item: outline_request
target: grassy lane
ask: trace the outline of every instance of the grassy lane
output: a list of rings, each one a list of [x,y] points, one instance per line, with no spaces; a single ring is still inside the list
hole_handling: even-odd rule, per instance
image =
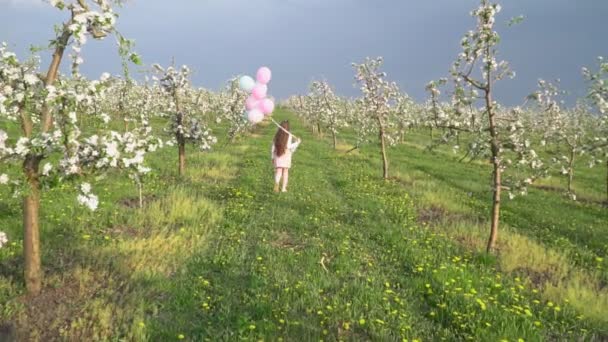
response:
[[[266,127],[240,145],[227,147],[234,150],[247,149],[240,162],[239,174],[230,187],[219,189],[212,197],[225,207],[223,222],[211,234],[207,246],[190,259],[183,273],[178,275],[166,294],[166,304],[149,325],[151,339],[232,340],[237,338],[275,340],[411,340],[462,339],[485,340],[542,340],[550,338],[596,338],[605,333],[603,324],[585,318],[566,302],[544,300],[537,291],[517,278],[504,275],[495,270],[496,260],[467,251],[443,234],[419,228],[416,222],[414,202],[397,183],[379,181],[376,168],[366,158],[334,154],[323,140],[316,140],[296,128],[295,133],[303,136],[304,142],[294,158],[294,167],[290,176],[291,192],[284,194],[272,194],[272,177],[268,151],[274,128]]]
[[[558,253],[550,253],[506,228],[501,236],[511,250],[498,258],[488,257],[467,243],[485,235],[484,222],[470,223],[486,214],[482,202],[486,192],[479,184],[480,171],[476,165],[459,168],[457,164],[411,147],[390,151],[396,178],[388,182],[379,180],[380,165],[372,147],[346,155],[332,151],[327,141],[310,136],[294,119],[295,133],[305,138],[295,157],[288,193],[272,194],[272,172],[268,148],[275,130],[272,126],[259,127],[235,144],[220,143],[210,154],[188,150],[188,174],[182,179],[176,177],[176,151],[168,147],[150,156],[154,172],[144,185],[145,207],[137,208],[137,190],[127,177],[114,174],[91,182],[102,203],[94,214],[75,206],[75,191],[68,186],[44,192],[42,208],[43,263],[46,271],[45,289],[39,298],[22,297],[19,201],[2,188],[0,224],[8,231],[12,243],[0,251],[0,340],[12,333],[19,340],[102,340],[157,341],[280,340],[293,341],[344,340],[409,341],[452,340],[525,341],[558,340],[600,340],[608,335],[603,291],[586,281],[540,286],[504,266],[547,267],[565,280],[581,274]],[[592,226],[590,233],[571,243],[593,246],[584,250],[590,256],[596,255],[599,237]],[[428,206],[443,208],[438,222]],[[279,110],[276,116],[294,118]],[[530,208],[530,220],[536,220],[534,210]]]

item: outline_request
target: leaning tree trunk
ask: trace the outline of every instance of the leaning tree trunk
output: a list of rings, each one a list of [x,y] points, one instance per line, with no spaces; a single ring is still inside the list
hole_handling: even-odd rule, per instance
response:
[[[489,128],[491,139],[491,147],[493,170],[493,199],[490,236],[487,245],[487,253],[490,253],[495,247],[498,235],[498,231],[500,212],[502,181],[502,173],[500,155],[500,146],[494,109],[491,93],[491,79],[490,70],[487,73],[487,84],[484,90],[485,94],[486,109],[488,114],[489,122]]]
[[[501,182],[501,174],[500,163],[498,160],[498,156],[492,156],[494,168],[493,175],[493,183],[494,188],[493,193],[493,201],[491,223],[491,228],[490,235],[487,246],[487,252],[489,253],[494,250],[498,235],[498,231],[500,211],[502,183]]]
[[[24,279],[28,295],[37,296],[41,291],[43,273],[42,275],[40,244],[40,220],[39,216],[40,200],[39,165],[42,159],[41,156],[28,154],[24,160],[23,169],[24,174],[29,186],[28,192],[23,199],[23,222],[24,238],[23,242],[24,264]],[[45,80],[45,86],[49,86],[55,84],[64,52],[71,36],[66,24],[62,33],[57,42]],[[53,123],[52,111],[48,104],[44,102],[41,112],[42,133],[48,133],[52,127]],[[24,112],[22,116],[22,124],[25,135],[30,138],[33,131],[33,124],[28,115]]]
[[[24,237],[23,243],[24,253],[24,273],[27,292],[31,295],[39,295],[42,285],[42,278],[40,248],[39,223],[40,194],[39,171],[40,157],[29,154],[24,162],[23,168],[29,187],[28,192],[23,201],[23,215]]]

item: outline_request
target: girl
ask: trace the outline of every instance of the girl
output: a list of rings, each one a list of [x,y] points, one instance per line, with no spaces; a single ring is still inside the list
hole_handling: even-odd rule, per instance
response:
[[[301,142],[301,139],[296,138],[295,143],[293,140],[294,136],[288,132],[290,131],[289,122],[286,120],[280,123],[281,128],[278,128],[277,132],[274,137],[271,152],[272,163],[275,168],[275,179],[274,192],[278,192],[281,177],[283,181],[282,188],[282,193],[287,191],[289,169],[291,166],[291,157]]]

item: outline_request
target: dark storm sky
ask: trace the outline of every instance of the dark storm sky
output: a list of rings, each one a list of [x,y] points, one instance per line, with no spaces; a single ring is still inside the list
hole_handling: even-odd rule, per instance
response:
[[[136,49],[147,64],[155,63],[168,64],[174,56],[176,64],[187,64],[196,71],[192,81],[197,85],[217,90],[231,76],[239,74],[254,74],[258,66],[267,65],[274,71],[269,93],[279,98],[306,91],[310,80],[324,78],[336,88],[337,93],[348,96],[359,96],[359,91],[354,86],[352,62],[360,62],[366,57],[384,56],[389,78],[397,82],[403,90],[418,100],[425,100],[424,86],[430,80],[445,76],[459,49],[459,41],[466,31],[474,28],[475,23],[469,12],[479,4],[474,0],[174,0],[133,0],[120,10],[118,28],[126,36],[136,40]],[[516,79],[504,81],[497,89],[497,98],[508,105],[520,104],[525,96],[534,90],[538,78],[551,79],[560,78],[563,89],[572,93],[570,99],[584,94],[584,84],[580,71],[582,66],[595,66],[597,56],[608,54],[608,0],[504,0],[498,19],[498,29],[503,39],[500,48],[501,58],[509,61],[517,75]],[[31,44],[44,45],[52,36],[52,25],[64,19],[66,15],[40,0],[0,0],[0,41],[7,41],[22,57]],[[87,76],[96,77],[103,71],[118,73],[120,68],[115,41],[112,37],[103,42],[90,41],[84,48],[85,63],[82,69]],[[511,17],[525,15],[524,23],[511,27],[505,25]],[[43,52],[45,65],[50,53]]]

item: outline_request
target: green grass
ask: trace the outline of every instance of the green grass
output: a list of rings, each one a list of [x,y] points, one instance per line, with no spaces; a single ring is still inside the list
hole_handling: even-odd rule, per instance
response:
[[[390,150],[392,181],[381,181],[378,153],[372,145],[350,154],[332,151],[329,142],[311,136],[291,114],[278,110],[276,119],[291,118],[295,133],[304,141],[295,155],[288,193],[272,194],[272,173],[268,152],[275,126],[262,126],[233,145],[220,143],[212,153],[188,152],[188,174],[181,180],[176,175],[176,150],[162,149],[150,159],[155,171],[145,185],[146,206],[142,210],[123,205],[136,198],[136,187],[125,177],[114,175],[93,184],[103,204],[94,215],[79,208],[69,209],[75,202],[74,191],[67,188],[50,190],[43,197],[43,254],[46,277],[44,293],[37,299],[24,298],[20,272],[20,204],[1,188],[0,224],[16,244],[0,251],[0,319],[15,327],[20,337],[33,339],[169,341],[234,340],[464,340],[600,340],[608,336],[606,313],[605,262],[595,260],[606,255],[606,214],[600,206],[572,203],[556,192],[532,191],[531,195],[506,204],[499,256],[482,253],[489,192],[484,164],[461,164],[441,151],[435,154],[425,153],[422,134],[416,144],[404,144]]]

